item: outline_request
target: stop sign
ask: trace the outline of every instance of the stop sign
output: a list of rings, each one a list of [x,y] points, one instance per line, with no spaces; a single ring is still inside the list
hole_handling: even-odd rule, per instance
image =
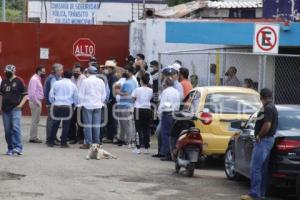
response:
[[[88,61],[90,57],[95,55],[95,51],[96,49],[95,44],[91,39],[87,38],[79,38],[73,45],[73,54],[76,58],[77,60],[82,61]]]

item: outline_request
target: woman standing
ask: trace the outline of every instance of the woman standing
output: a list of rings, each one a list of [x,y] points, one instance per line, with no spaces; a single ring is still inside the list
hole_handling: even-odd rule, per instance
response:
[[[151,101],[153,95],[153,91],[152,89],[148,87],[150,79],[149,74],[145,73],[141,78],[140,82],[141,86],[137,88],[133,91],[132,96],[135,101],[134,105],[135,111],[135,123],[138,136],[136,139],[136,148],[133,152],[137,154],[141,154],[140,150],[141,146],[142,143],[144,145],[145,149],[144,153],[147,154],[149,153],[148,150],[150,146],[150,134],[151,130],[150,126],[151,122],[151,105],[150,101]]]

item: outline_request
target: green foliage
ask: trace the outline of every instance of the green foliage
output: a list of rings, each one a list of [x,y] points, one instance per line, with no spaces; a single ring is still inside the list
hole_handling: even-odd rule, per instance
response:
[[[6,0],[6,20],[10,22],[18,22],[23,21],[24,4],[24,0]],[[0,0],[0,21],[2,21],[2,1]]]

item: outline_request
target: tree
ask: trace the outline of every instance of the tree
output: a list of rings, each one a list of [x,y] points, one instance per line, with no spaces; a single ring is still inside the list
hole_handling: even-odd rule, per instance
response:
[[[6,20],[9,22],[19,22],[23,21],[24,9],[24,0],[9,0],[11,1],[6,1]],[[0,17],[2,21],[2,5],[0,1]]]

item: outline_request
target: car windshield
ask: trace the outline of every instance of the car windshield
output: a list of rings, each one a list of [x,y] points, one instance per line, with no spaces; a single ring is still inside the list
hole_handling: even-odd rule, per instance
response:
[[[280,112],[279,113],[279,120],[278,129],[281,130],[300,130],[300,111],[282,111]]]
[[[208,108],[212,113],[227,114],[252,114],[256,112],[261,107],[261,103],[258,95],[251,94],[235,93],[214,93],[216,94],[211,94],[207,96],[205,106],[205,108]]]

